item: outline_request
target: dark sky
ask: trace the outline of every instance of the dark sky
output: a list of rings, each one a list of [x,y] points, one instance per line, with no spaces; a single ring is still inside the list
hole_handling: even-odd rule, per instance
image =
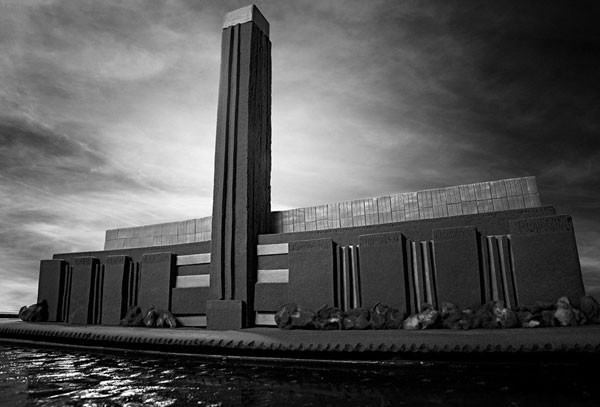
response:
[[[600,2],[566,1],[387,1],[256,1],[270,23],[273,48],[273,140],[272,207],[277,210],[387,194],[530,175],[537,176],[543,202],[573,216],[586,288],[600,294],[600,76]],[[35,300],[39,260],[58,252],[102,249],[106,229],[210,216],[221,25],[225,13],[248,4],[235,1],[34,1],[0,0],[0,279],[0,309],[13,309]]]

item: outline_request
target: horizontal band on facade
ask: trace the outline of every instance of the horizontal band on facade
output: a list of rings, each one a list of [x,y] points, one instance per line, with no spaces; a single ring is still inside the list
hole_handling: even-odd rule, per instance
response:
[[[201,274],[203,275],[198,275],[180,276],[176,277],[176,281],[175,288],[198,287],[210,287],[210,274]]]
[[[278,244],[257,245],[257,255],[260,256],[268,255],[287,254],[289,253],[289,247],[288,243],[282,243]]]
[[[257,283],[289,283],[289,269],[279,269],[275,270],[257,270]]]
[[[211,253],[201,253],[203,254],[181,255],[177,256],[176,265],[179,266],[199,264],[210,264],[211,260]]]

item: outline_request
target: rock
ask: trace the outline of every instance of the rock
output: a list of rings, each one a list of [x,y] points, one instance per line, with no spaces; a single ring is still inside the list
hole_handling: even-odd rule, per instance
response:
[[[504,308],[502,302],[489,302],[484,304],[476,310],[475,315],[475,321],[474,325],[478,328],[493,329],[500,328],[501,326],[497,314],[497,310],[500,308]]]
[[[386,325],[387,315],[390,309],[389,307],[383,304],[379,303],[373,307],[370,313],[370,324],[373,329],[384,329]]]
[[[462,312],[458,310],[454,309],[445,309],[442,307],[441,315],[442,317],[442,327],[448,329],[462,329],[460,322],[462,319]]]
[[[441,320],[440,313],[436,310],[430,305],[424,304],[425,309],[420,313],[418,314],[421,327],[421,329],[430,329],[439,327]]]
[[[291,313],[290,317],[292,329],[314,329],[317,327],[315,321],[316,316],[314,312],[307,309],[303,309],[298,307],[295,311]]]
[[[29,322],[44,322],[48,321],[48,305],[46,300],[42,299],[41,301],[28,307],[29,306],[23,306],[20,310],[18,314],[19,318],[24,321]]]
[[[524,312],[528,312],[532,313],[532,310],[533,306],[525,305],[519,305],[518,307],[514,309],[516,313]]]
[[[551,310],[545,310],[541,312],[542,317],[541,322],[542,326],[547,327],[552,327],[557,326],[557,322],[554,317],[555,311]]]
[[[440,312],[442,319],[446,319],[449,315],[459,315],[460,313],[460,309],[455,304],[448,302],[442,302]]]
[[[475,322],[475,314],[473,310],[469,309],[462,310],[453,304],[449,303],[442,303],[442,307],[440,314],[442,319],[441,326],[447,329],[461,330],[473,329]]]
[[[402,328],[403,321],[405,316],[405,313],[391,307],[386,316],[386,320],[385,325],[386,329],[398,329]]]
[[[577,322],[575,314],[568,298],[566,297],[560,297],[557,302],[556,306],[556,310],[554,313],[554,317],[558,322],[560,326],[573,326],[577,325]]]
[[[578,309],[573,307],[573,311],[577,325],[585,325],[588,323],[588,319],[585,313],[582,312]]]
[[[463,310],[461,314],[462,318],[458,321],[459,328],[464,330],[473,329],[475,325],[475,313],[472,309],[466,308],[468,309]]]
[[[128,309],[124,318],[120,321],[120,325],[124,326],[147,327],[163,327],[174,328],[178,325],[176,319],[169,311],[156,309],[153,307],[144,312],[142,310],[139,306],[133,306]]]
[[[363,330],[370,329],[371,327],[370,316],[361,315],[357,317],[355,321],[355,325],[354,329]]]
[[[297,305],[294,303],[289,303],[282,306],[279,311],[275,315],[275,321],[277,325],[280,329],[291,329],[291,314],[297,309]]]
[[[324,306],[316,312],[316,322],[318,329],[325,330],[339,330],[343,329],[343,321],[345,317],[344,313],[340,310],[336,308]]]
[[[138,306],[131,306],[127,311],[125,317],[120,321],[120,325],[127,326],[143,326],[143,316],[141,308]]]
[[[498,314],[498,318],[501,328],[514,328],[519,325],[519,321],[517,315],[513,310],[506,308],[502,308],[497,310]]]
[[[524,327],[532,327],[543,326],[542,313],[542,307],[534,305],[530,306],[521,305],[515,310],[520,325]],[[551,307],[554,308],[554,305]]]
[[[411,315],[403,321],[403,328],[408,330],[421,329],[429,329],[436,328],[441,326],[441,317],[440,313],[436,310],[429,304],[423,304],[424,309],[419,313]]]
[[[147,327],[155,327],[156,325],[156,321],[159,315],[157,310],[153,307],[149,308],[144,314],[143,320],[143,324]]]
[[[594,297],[590,296],[583,296],[580,300],[580,311],[586,315],[588,323],[600,324],[600,305]]]
[[[418,314],[412,314],[403,321],[403,329],[410,330],[416,330],[421,328],[421,326]]]
[[[169,311],[163,310],[157,310],[158,316],[156,320],[155,326],[159,328],[175,328],[177,327],[177,323],[176,319]]]
[[[474,327],[478,327],[487,329],[508,328],[518,327],[519,321],[517,314],[512,310],[505,307],[503,301],[492,301],[481,306],[475,313]]]
[[[529,311],[530,310],[525,310],[521,307],[520,306],[516,313],[519,323],[522,326],[526,326],[524,325],[529,324],[530,321],[535,320],[534,318],[534,314]]]
[[[532,319],[520,325],[525,328],[533,328],[537,327],[541,325],[541,322],[537,320]]]
[[[554,303],[541,301],[537,301],[534,306],[531,307],[531,312],[534,314],[541,314],[541,312],[549,310],[552,311],[556,310],[556,306]]]
[[[370,317],[370,311],[365,308],[356,308],[348,311],[343,321],[343,325],[344,329],[351,329],[362,330],[371,328]]]

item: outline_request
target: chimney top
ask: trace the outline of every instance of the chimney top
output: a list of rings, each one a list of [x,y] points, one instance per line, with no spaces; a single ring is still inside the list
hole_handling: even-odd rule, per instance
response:
[[[252,4],[230,12],[226,15],[224,21],[223,25],[223,29],[239,24],[242,24],[250,21],[254,22],[265,35],[269,37],[269,24],[268,22],[256,6]]]

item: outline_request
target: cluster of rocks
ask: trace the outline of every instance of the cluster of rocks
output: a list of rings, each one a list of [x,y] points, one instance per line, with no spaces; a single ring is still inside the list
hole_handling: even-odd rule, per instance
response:
[[[582,325],[595,323],[600,325],[600,305],[593,297],[583,296],[575,307],[567,297],[560,297],[556,303],[537,302],[533,305],[512,309],[505,307],[502,301],[489,302],[476,309],[462,308],[447,302],[442,303],[439,310],[428,304],[424,304],[421,311],[407,316],[401,311],[382,304],[375,305],[372,309],[358,308],[344,312],[336,308],[325,306],[316,311],[300,307],[293,303],[285,304],[275,315],[275,322],[280,329],[317,329],[321,330],[382,329],[405,329],[409,330],[426,329],[447,329],[464,330],[481,328],[488,329],[525,327],[524,328]]]
[[[358,308],[345,312],[336,308],[325,306],[316,311],[302,308],[293,303],[290,303],[283,306],[275,315],[275,320],[279,328],[284,329],[311,329],[330,330],[353,329],[397,329],[401,327],[404,316],[399,310],[393,309],[382,304],[378,304],[372,309]]]
[[[516,310],[520,325],[524,327],[551,326],[573,326],[591,324],[600,324],[600,306],[594,297],[588,296],[584,296],[579,299],[577,305],[571,303],[568,297],[560,297],[556,304],[551,304],[539,302],[532,306],[521,306]]]
[[[141,327],[160,328],[173,328],[177,327],[177,322],[174,316],[169,311],[158,309],[151,307],[145,312],[138,306],[131,306],[124,317],[120,322],[120,325],[125,326]]]
[[[120,321],[120,325],[126,326],[145,327],[157,327],[174,328],[178,325],[174,316],[169,311],[157,309],[152,307],[145,312],[138,306],[131,306],[128,310],[124,318]],[[30,306],[23,306],[20,310],[18,315],[21,320],[28,322],[44,322],[48,321],[48,305],[45,299],[38,303]]]
[[[30,306],[22,306],[17,316],[22,320],[28,322],[44,322],[48,321],[49,314],[47,301],[44,299],[39,302]]]

